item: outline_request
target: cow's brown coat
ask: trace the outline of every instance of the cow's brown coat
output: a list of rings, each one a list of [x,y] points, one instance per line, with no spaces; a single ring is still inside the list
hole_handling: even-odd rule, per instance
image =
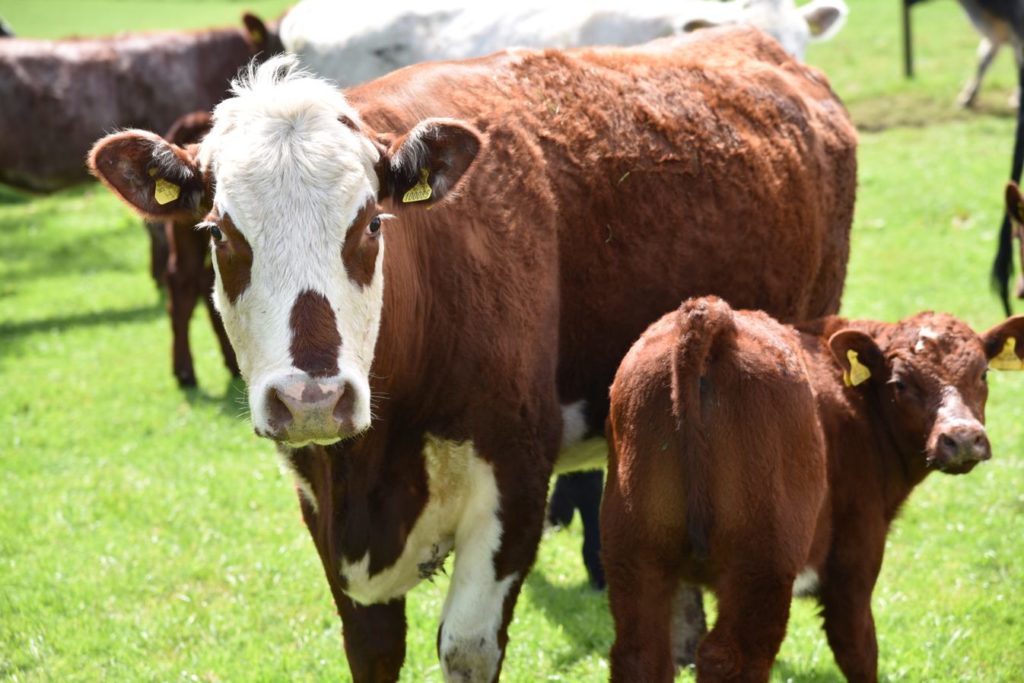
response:
[[[674,673],[670,631],[672,597],[695,582],[712,587],[719,597],[719,620],[697,651],[698,681],[768,681],[771,664],[784,636],[794,578],[807,567],[817,573],[826,634],[840,668],[850,681],[877,681],[877,649],[869,599],[879,572],[889,525],[914,487],[933,469],[962,474],[990,455],[983,431],[971,436],[978,453],[963,462],[944,461],[938,442],[954,422],[936,415],[943,392],[955,386],[974,420],[984,422],[986,361],[1000,351],[1006,338],[1024,334],[1024,317],[1012,318],[980,337],[950,315],[923,313],[895,324],[825,318],[792,329],[759,312],[733,311],[722,301],[712,298],[690,301],[649,328],[626,357],[612,384],[608,481],[602,511],[602,537],[610,603],[617,624],[611,659],[612,680],[669,681]],[[872,376],[859,386],[844,386],[843,372],[850,370],[847,351],[853,348]]]

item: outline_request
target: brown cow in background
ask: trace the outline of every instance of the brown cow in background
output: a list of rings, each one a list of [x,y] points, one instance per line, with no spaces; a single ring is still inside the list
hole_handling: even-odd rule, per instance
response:
[[[280,41],[257,16],[244,14],[242,27],[183,32],[128,33],[104,38],[49,40],[13,38],[0,41],[0,166],[0,182],[35,191],[53,191],[89,179],[84,157],[97,137],[120,127],[145,127],[164,131],[184,112],[210,109],[225,96],[230,79],[255,55],[268,55],[281,51]]]
[[[694,605],[693,583],[711,587],[718,597],[719,617],[696,651],[698,681],[765,681],[785,633],[792,593],[815,595],[823,607],[825,631],[839,667],[850,682],[877,681],[877,648],[870,599],[880,569],[888,527],[911,492],[932,470],[961,475],[992,455],[984,426],[987,367],[1024,369],[1024,316],[1011,318],[980,336],[951,315],[922,313],[895,324],[827,317],[793,329],[760,312],[734,311],[719,298],[691,299],[650,327],[624,358],[611,389],[610,460],[601,520],[604,558],[617,637],[610,656],[612,681],[671,681],[674,655],[686,657],[692,632],[704,624]]]

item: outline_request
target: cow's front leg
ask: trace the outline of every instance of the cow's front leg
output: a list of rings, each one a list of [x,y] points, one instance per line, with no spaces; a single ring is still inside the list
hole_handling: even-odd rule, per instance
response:
[[[403,598],[386,603],[363,606],[342,595],[336,595],[342,623],[344,646],[354,683],[389,683],[398,680],[405,654],[406,623]]]
[[[479,458],[473,458],[470,464],[471,476],[466,504],[456,533],[454,568],[438,634],[438,653],[445,679],[449,682],[486,683],[497,680],[503,660],[508,628],[515,602],[526,574],[533,562],[541,535],[549,467],[540,467],[543,471],[526,471],[524,459],[494,465]]]

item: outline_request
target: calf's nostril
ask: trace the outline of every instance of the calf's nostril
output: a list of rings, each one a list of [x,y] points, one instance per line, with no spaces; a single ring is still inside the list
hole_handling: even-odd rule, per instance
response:
[[[957,443],[952,437],[947,434],[942,434],[939,438],[939,443],[942,448],[954,451],[954,453],[957,449]]]
[[[334,418],[338,423],[343,425],[352,421],[354,406],[354,399],[355,393],[350,385],[346,383],[341,387],[339,396],[335,404],[332,412]]]

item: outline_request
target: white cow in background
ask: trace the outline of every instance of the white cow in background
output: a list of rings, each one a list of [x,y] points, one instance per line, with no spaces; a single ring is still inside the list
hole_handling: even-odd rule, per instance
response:
[[[286,49],[299,55],[304,66],[344,87],[367,81],[404,66],[425,61],[459,59],[480,56],[509,47],[542,48],[567,48],[584,45],[630,45],[710,26],[745,23],[760,28],[780,42],[789,53],[802,60],[808,43],[828,39],[842,27],[849,9],[843,0],[815,0],[798,8],[793,0],[732,0],[728,2],[694,0],[553,0],[545,5],[455,2],[440,0],[401,0],[383,5],[368,2],[354,3],[343,0],[303,0],[283,18],[279,34]]]

